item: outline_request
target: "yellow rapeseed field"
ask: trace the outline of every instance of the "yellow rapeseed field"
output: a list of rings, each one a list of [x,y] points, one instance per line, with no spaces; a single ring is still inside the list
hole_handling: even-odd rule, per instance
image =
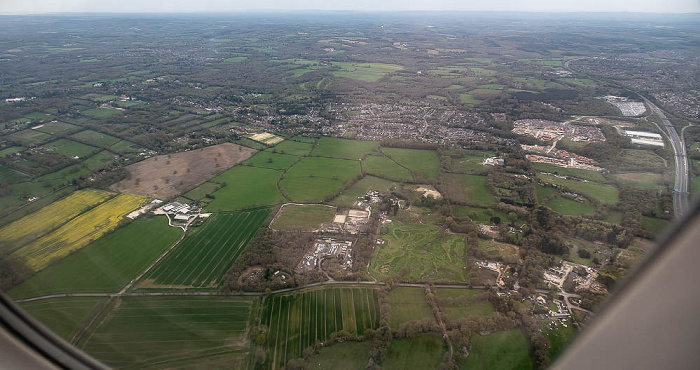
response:
[[[47,266],[53,261],[62,258],[86,245],[116,227],[120,221],[129,213],[140,206],[147,198],[141,196],[126,194],[121,194],[80,215],[54,231],[14,252],[13,255],[25,261],[29,267],[36,271],[38,271]]]
[[[4,227],[0,228],[0,252],[10,252],[15,249],[40,237],[62,225],[81,213],[110,198],[113,194],[104,191],[88,189],[77,191],[65,198],[55,202]]]

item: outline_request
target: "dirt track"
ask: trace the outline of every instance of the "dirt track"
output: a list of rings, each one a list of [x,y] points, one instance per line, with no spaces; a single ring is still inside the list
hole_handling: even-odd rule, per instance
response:
[[[136,194],[163,199],[171,198],[188,190],[252,156],[256,150],[230,143],[224,143],[201,149],[153,157],[126,167],[130,175],[125,179],[111,186],[110,189],[121,192]]]

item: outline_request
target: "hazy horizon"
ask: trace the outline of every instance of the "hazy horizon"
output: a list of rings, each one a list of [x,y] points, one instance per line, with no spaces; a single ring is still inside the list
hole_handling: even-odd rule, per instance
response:
[[[694,0],[644,1],[624,0],[612,2],[605,0],[593,0],[583,3],[573,4],[550,0],[538,0],[525,2],[512,0],[494,0],[486,2],[461,1],[457,0],[417,0],[408,2],[396,0],[381,1],[357,0],[350,5],[346,2],[314,0],[302,0],[291,3],[279,0],[260,0],[253,3],[249,2],[217,0],[202,0],[195,3],[188,0],[154,0],[150,1],[126,0],[116,3],[93,2],[86,0],[66,0],[62,1],[42,0],[26,0],[22,2],[0,4],[0,14],[92,13],[186,13],[280,11],[278,12],[320,11],[398,12],[405,11],[467,11],[557,13],[606,13],[610,12],[684,14],[700,12],[700,1]]]

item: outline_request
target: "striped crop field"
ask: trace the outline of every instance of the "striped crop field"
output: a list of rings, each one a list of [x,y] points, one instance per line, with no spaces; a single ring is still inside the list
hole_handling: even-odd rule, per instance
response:
[[[241,253],[272,211],[268,208],[258,209],[225,213],[212,214],[200,229],[188,236],[164,258],[155,267],[140,286],[144,288],[155,287],[213,287],[218,286],[226,272]]]
[[[113,195],[107,192],[96,190],[88,189],[77,191],[65,198],[55,202],[8,225],[0,229],[0,252],[8,253],[38,238],[62,225],[86,210],[91,208],[103,202]]]
[[[53,262],[68,255],[100,237],[118,226],[120,221],[129,213],[140,206],[147,198],[141,196],[126,194],[121,194],[72,219],[57,229],[15,251],[13,255],[25,261],[28,266],[35,271],[39,271]]]
[[[34,318],[65,340],[70,341],[73,336],[83,323],[91,314],[94,310],[107,301],[107,297],[64,297],[58,298],[46,299],[26,302],[19,305]]]
[[[257,314],[257,298],[245,297],[124,297],[114,302],[78,344],[79,348],[111,367],[122,369],[245,369],[248,362],[250,347],[248,336],[252,316]]]
[[[315,289],[291,294],[274,295],[265,298],[261,315],[261,324],[269,329],[266,337],[267,357],[265,364],[268,368],[277,369],[285,365],[289,360],[301,357],[303,349],[329,340],[332,333],[343,330],[353,334],[362,335],[366,329],[375,329],[379,327],[379,316],[378,293],[373,287],[339,287]]]

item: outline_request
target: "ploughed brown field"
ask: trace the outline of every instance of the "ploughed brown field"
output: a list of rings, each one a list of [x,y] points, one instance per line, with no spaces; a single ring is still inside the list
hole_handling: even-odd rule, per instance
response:
[[[125,167],[129,174],[126,179],[114,184],[110,188],[116,191],[142,195],[156,198],[165,199],[178,195],[211,178],[229,168],[245,160],[253,155],[256,150],[231,143],[224,143],[217,145],[195,150],[153,157]]]

